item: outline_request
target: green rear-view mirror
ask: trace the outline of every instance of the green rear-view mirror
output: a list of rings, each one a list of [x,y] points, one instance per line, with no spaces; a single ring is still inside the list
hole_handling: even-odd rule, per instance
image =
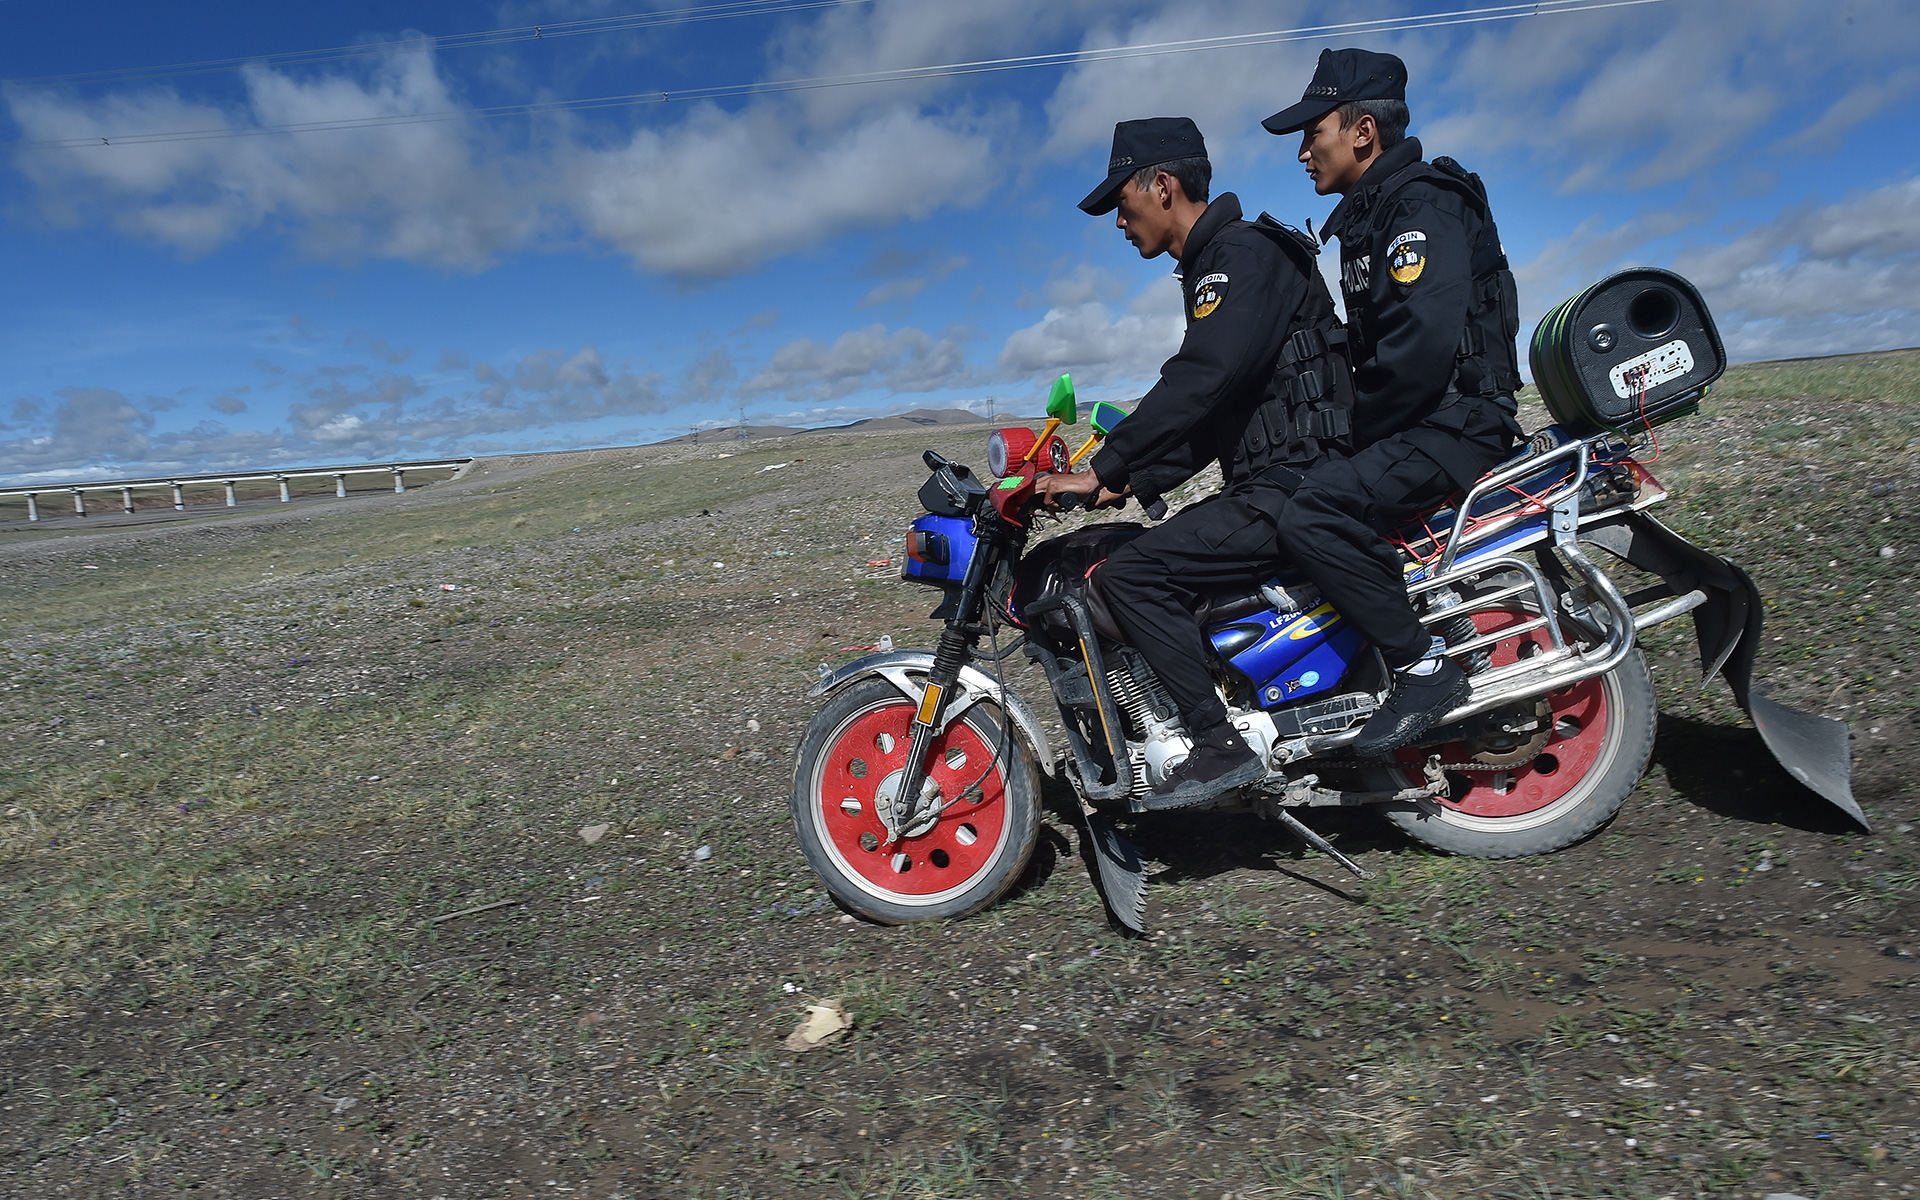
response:
[[[1063,374],[1054,381],[1050,391],[1045,411],[1048,417],[1065,424],[1071,425],[1077,422],[1077,403],[1073,384],[1069,374]]]
[[[1127,414],[1117,406],[1104,402],[1099,402],[1093,408],[1090,415],[1090,424],[1095,433],[1103,437],[1109,434]]]

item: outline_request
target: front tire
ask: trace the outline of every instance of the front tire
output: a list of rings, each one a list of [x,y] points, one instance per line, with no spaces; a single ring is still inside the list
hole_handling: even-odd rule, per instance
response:
[[[1548,853],[1570,846],[1597,831],[1614,816],[1646,771],[1654,743],[1657,703],[1644,655],[1636,648],[1610,672],[1542,697],[1551,708],[1552,727],[1545,744],[1530,760],[1508,769],[1449,772],[1452,791],[1437,799],[1437,815],[1415,810],[1390,811],[1386,816],[1416,841],[1446,852],[1485,859],[1503,859]],[[1475,756],[1476,748],[1463,742],[1402,752],[1399,759],[1412,770],[1391,771],[1395,787],[1419,786],[1423,779],[1417,765],[1436,752],[1444,763],[1463,762]],[[1525,640],[1545,641],[1536,631],[1495,647],[1494,665],[1515,661]],[[1484,633],[1504,620],[1518,622],[1520,614],[1474,614]]]
[[[870,679],[844,688],[814,717],[800,748],[791,805],[802,854],[833,896],[846,908],[881,923],[899,924],[966,915],[988,906],[1012,888],[1031,858],[1039,835],[1038,772],[1026,748],[983,703],[969,708],[934,739],[928,755],[929,775],[940,784],[943,800],[952,802],[928,831],[890,846],[875,803],[882,787],[904,766],[916,703],[883,679]]]

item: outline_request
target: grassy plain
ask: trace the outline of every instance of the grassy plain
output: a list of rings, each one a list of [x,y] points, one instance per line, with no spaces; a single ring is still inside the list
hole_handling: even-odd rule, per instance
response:
[[[1606,832],[1558,856],[1497,864],[1431,855],[1361,816],[1316,821],[1381,877],[1363,885],[1251,818],[1162,819],[1134,831],[1153,863],[1150,939],[1125,938],[1106,921],[1057,788],[1032,875],[1010,901],[967,921],[891,930],[850,922],[825,900],[792,842],[785,801],[815,670],[879,640],[929,645],[931,595],[893,579],[925,445],[977,462],[980,432],[834,436],[499,461],[417,493],[125,529],[0,536],[0,1194],[12,1196],[806,1196],[1743,1197],[1783,1191],[1845,1200],[1911,1194],[1920,1170],[1918,735],[1920,354],[1736,368],[1699,416],[1662,429],[1667,521],[1753,572],[1770,604],[1761,672],[1782,699],[1852,722],[1856,793],[1878,832],[1862,836],[1783,776],[1717,683],[1703,691],[1681,630],[1650,639],[1663,713],[1654,769]],[[779,1044],[811,998],[843,997],[857,1024],[844,1040],[799,1056]]]

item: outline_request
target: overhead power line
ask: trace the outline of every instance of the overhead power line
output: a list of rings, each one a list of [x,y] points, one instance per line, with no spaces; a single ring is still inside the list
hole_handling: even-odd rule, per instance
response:
[[[720,20],[873,4],[878,0],[726,0],[715,4],[446,35],[432,35],[292,52],[224,58],[135,68],[123,68],[9,79],[4,83],[36,85],[94,85],[230,72],[249,66],[297,66],[319,64],[401,53],[470,48]]]
[[[709,86],[598,97],[292,123],[76,137],[7,143],[3,148],[25,150],[101,147],[371,128],[470,119],[536,115],[901,82],[1049,67],[1061,67],[1276,44],[1335,35],[1366,35],[1666,3],[1671,0],[1533,0],[1436,13],[1152,43],[968,61],[849,74]]]

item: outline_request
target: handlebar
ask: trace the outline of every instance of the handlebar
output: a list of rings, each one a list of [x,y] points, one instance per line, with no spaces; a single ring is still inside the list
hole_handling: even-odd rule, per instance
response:
[[[1018,476],[1009,476],[997,487],[990,489],[974,478],[969,469],[927,449],[922,458],[933,473],[921,490],[920,497],[927,511],[957,516],[970,514],[988,499],[1009,522],[1025,527],[1033,508],[1039,506],[1038,498],[1026,487],[1016,487],[1010,493],[1006,485],[1017,482]],[[1094,496],[1078,493],[1061,493],[1055,499],[1053,511],[1063,513],[1092,509]],[[1169,510],[1165,501],[1157,497],[1150,503],[1141,503],[1146,515],[1153,521],[1164,520]],[[1028,470],[1027,481],[1048,472]]]
[[[1058,512],[1065,513],[1079,511],[1083,509],[1091,511],[1093,496],[1078,493],[1061,493],[1056,500]],[[1166,501],[1162,498],[1157,497],[1150,503],[1142,502],[1142,508],[1149,519],[1157,522],[1165,519],[1169,511]]]

